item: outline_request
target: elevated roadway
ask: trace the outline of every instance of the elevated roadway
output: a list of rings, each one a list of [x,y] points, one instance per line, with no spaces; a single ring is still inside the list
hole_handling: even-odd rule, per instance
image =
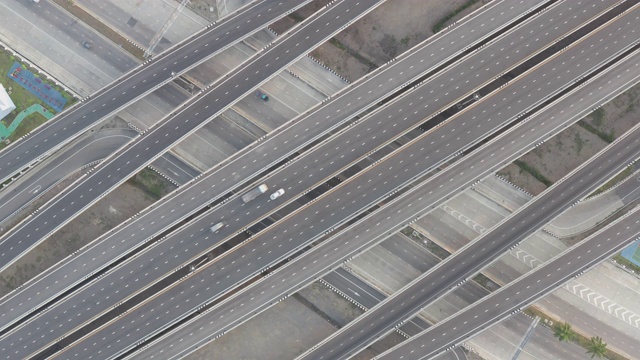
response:
[[[454,152],[475,140],[477,133],[463,140],[459,140],[463,145],[445,137],[444,141],[453,141],[449,150],[446,142],[429,144],[430,138],[426,136],[374,166],[358,178],[332,190],[329,195],[317,199],[311,205],[297,211],[285,220],[291,224],[286,228],[279,226],[269,228],[257,238],[227,255],[212,266],[197,270],[195,274],[177,284],[168,292],[157,296],[74,346],[69,356],[84,356],[119,340],[134,341],[141,338],[139,334],[154,334],[161,330],[169,319],[199,308],[205,302],[210,301],[221,294],[220,289],[229,289],[262,269],[259,264],[270,264],[265,258],[280,260],[308,243],[304,239],[313,240],[349,217],[394,192],[397,186],[408,183],[431,168],[431,161],[438,161],[425,155],[448,156],[440,153],[442,148]],[[530,100],[527,93],[515,91],[519,95],[514,98],[508,95],[505,99],[490,98],[496,102],[503,105],[496,107],[493,101],[480,104],[476,110],[488,109],[485,119],[493,119],[498,112],[507,119],[512,119],[536,102],[539,96],[543,98],[563,86],[552,81],[538,89],[540,94]],[[545,73],[549,79],[572,83],[575,76],[583,76],[571,72],[577,67],[588,69],[587,63],[574,63],[569,67],[555,67],[566,60],[561,56],[572,56],[569,50],[536,70],[552,68],[550,72]],[[457,121],[441,125],[435,133],[450,134],[452,128],[462,129]],[[520,88],[532,88],[531,82],[522,80],[511,85]],[[569,49],[578,52],[583,45],[587,49],[592,43],[584,41]],[[602,31],[590,41],[597,44],[602,36],[609,36],[609,31]],[[153,319],[150,313],[151,309],[164,313],[161,318]],[[536,79],[534,70],[524,79],[532,82]],[[175,308],[172,304],[184,304],[188,302],[188,307]],[[596,56],[582,60],[600,62]],[[361,199],[350,203],[343,198]],[[206,281],[206,288],[195,285]],[[528,101],[518,101],[518,96],[523,96]],[[563,78],[567,71],[571,74],[569,79]],[[193,302],[190,296],[197,296],[199,300]],[[472,112],[465,112],[469,116],[473,116]],[[460,119],[463,125],[467,122]],[[615,32],[620,30],[608,29]],[[118,332],[111,330],[117,328]]]
[[[24,208],[61,181],[82,168],[105,158],[136,136],[137,132],[131,129],[110,129],[96,132],[47,161],[39,164],[27,175],[8,185],[0,194],[0,225],[17,213],[20,209]]]
[[[545,140],[569,126],[590,112],[593,107],[608,101],[629,87],[637,83],[640,78],[640,64],[636,63],[615,67],[551,106],[543,113],[513,128],[438,174],[427,182],[385,205],[379,210],[364,218],[301,257],[294,259],[270,275],[222,301],[213,305],[154,341],[130,358],[170,358],[179,357],[222,335],[337,267],[343,262],[376,244],[425,214],[463,189],[473,185],[479,179],[487,176],[533,148],[535,144]],[[224,271],[216,275],[224,279]],[[165,344],[180,344],[170,348]]]
[[[119,185],[135,174],[180,141],[203,126],[206,122],[217,115],[254,90],[260,85],[325,41],[385,1],[383,0],[364,0],[354,3],[341,0],[336,1],[319,11],[317,15],[283,37],[276,39],[275,44],[258,53],[210,87],[186,103],[159,124],[128,144],[91,171],[89,175],[78,180],[75,184],[43,206],[41,211],[24,221],[8,234],[2,237],[0,244],[0,270],[6,267]],[[242,179],[236,171],[222,181],[237,183]]]
[[[640,218],[637,206],[634,210],[561,254],[547,264],[537,269],[451,317],[439,323],[434,327],[380,355],[375,359],[401,359],[405,360],[418,359],[431,359],[450,349],[455,345],[471,338],[479,332],[489,328],[557,289],[567,282],[609,258],[640,237]]]
[[[353,322],[342,328],[302,358],[307,359],[344,359],[349,358],[380,338],[431,303],[456,288],[475,275],[483,268],[514,247],[572,205],[593,191],[604,182],[615,175],[640,156],[640,140],[636,132],[632,130],[538,196],[489,231],[485,232],[478,238],[414,281]],[[630,18],[639,18],[632,11]],[[634,56],[636,63],[640,62],[640,57]]]
[[[283,0],[276,2],[265,0],[256,0],[231,15],[196,34],[163,53],[133,69],[123,76],[84,99],[0,152],[0,182],[4,182],[72,140],[108,116],[115,113],[127,105],[172,80],[172,73],[180,74],[196,66],[209,58],[307,3],[312,0]]]
[[[0,305],[0,312],[4,324],[9,325],[58,295],[83,279],[108,265],[128,249],[138,246],[191,213],[181,213],[183,206],[177,208],[172,204],[177,203],[200,207],[219,197],[235,185],[228,181],[221,181],[236,171],[245,178],[268,167],[271,163],[263,163],[264,154],[273,154],[276,160],[282,158],[313,140],[321,133],[331,129],[367,108],[369,104],[378,101],[389,92],[427,71],[432,70],[439,64],[469,45],[465,41],[476,41],[487,36],[504,25],[488,21],[503,13],[506,20],[514,19],[530,9],[528,5],[513,6],[507,12],[499,1],[489,5],[476,16],[462,23],[474,28],[486,29],[485,33],[477,31],[469,35],[463,28],[455,27],[432,38],[422,47],[402,57],[388,66],[383,67],[369,77],[358,82],[311,114],[304,114],[289,127],[260,143],[256,144],[254,150],[232,161],[188,186],[173,193],[165,201],[161,201],[139,217],[109,233],[92,246],[62,262],[46,273],[36,278],[23,289],[19,289],[5,298]],[[167,248],[182,246],[184,250],[177,262],[172,256],[160,271],[151,275],[155,278],[181,265],[188,259],[197,255],[225,237],[234,233],[233,229],[225,229],[221,234],[209,236],[205,231],[197,230],[199,240],[203,236],[205,241],[191,241],[192,235],[187,236],[189,243],[181,246],[183,239],[170,237],[163,246]],[[418,67],[425,57],[434,58],[433,63],[424,70]],[[215,223],[224,213],[209,216],[208,224]],[[262,208],[274,209],[276,204],[261,204]],[[287,191],[282,200],[296,191]],[[229,213],[240,212],[231,207]],[[240,224],[240,231],[247,222]],[[199,229],[207,229],[206,223]],[[236,201],[233,206],[242,206]],[[392,89],[384,89],[384,84]]]
[[[70,330],[101,311],[105,311],[114,303],[124,299],[138,289],[128,285],[132,283],[142,287],[166,273],[171,273],[185,261],[184,254],[194,256],[211,245],[210,237],[217,237],[207,233],[212,220],[202,219],[193,224],[188,232],[182,232],[179,237],[174,237],[140,255],[127,264],[93,284],[63,304],[50,308],[47,315],[36,319],[31,326],[26,326],[7,338],[6,342],[11,343],[13,338],[21,338],[23,334],[31,332],[39,326],[56,321],[78,302],[83,302],[85,297],[91,298],[109,296],[110,300],[78,313],[77,317],[64,325],[68,330],[59,329],[63,333]],[[389,115],[419,100],[418,97],[438,89],[439,83],[435,83],[431,85],[425,84],[411,96],[402,99],[397,107],[390,107],[379,112],[371,120],[365,120],[345,133],[327,142],[321,150],[308,155],[290,165],[277,175],[269,181],[277,183],[288,183],[287,178],[296,176],[298,172],[303,171],[308,175],[307,180],[291,184],[283,197],[293,194],[302,193],[325,175],[321,172],[335,171],[354,161],[354,155],[343,157],[343,165],[334,160],[345,153],[345,149],[341,148],[340,144],[349,143],[355,134],[357,138],[363,133],[372,139],[360,138],[370,146],[377,146],[375,141],[386,141],[393,138],[392,132],[397,124],[383,121]],[[226,203],[222,208],[216,210],[206,218],[213,218],[214,224],[229,213],[237,213],[239,217],[229,222],[228,227],[220,231],[219,236],[224,236],[241,231],[247,222],[254,221],[259,218],[255,211],[245,214],[242,210],[245,205],[238,199]],[[414,126],[422,122],[425,115],[420,113],[400,122],[407,129],[412,129],[407,124]],[[527,51],[536,51],[532,49],[526,50],[528,44],[522,44],[522,48],[516,46],[508,56],[514,56],[514,61],[518,60],[517,52],[523,52],[522,56],[526,56]],[[499,48],[499,42],[495,45],[488,46],[480,60],[493,58],[493,48]],[[275,205],[262,202],[258,209],[269,212],[269,207],[279,206],[280,199]],[[503,68],[491,68],[492,72],[483,71],[489,79],[494,76],[494,72],[499,74]],[[450,80],[455,87],[459,77],[464,75],[466,70],[461,70],[459,75],[453,76]],[[369,151],[363,151],[363,145],[357,144],[355,148],[364,155]],[[170,250],[177,247],[184,249],[177,256]],[[31,347],[36,347],[45,339],[41,338],[31,343]],[[122,279],[113,285],[104,286],[123,276],[131,280]],[[307,169],[309,163],[317,164],[314,170]],[[500,120],[496,119],[496,125],[488,124],[486,130],[498,125]],[[536,20],[539,24],[550,21],[546,18]],[[559,33],[548,39],[551,43],[556,36],[561,36],[565,33]],[[436,150],[441,144],[429,145]],[[513,38],[519,38],[522,34],[516,33]],[[456,124],[452,124],[447,128],[455,128]],[[512,41],[507,36],[504,41]],[[438,99],[433,99],[435,107]],[[485,81],[481,76],[478,81]],[[561,12],[559,12],[558,17],[562,18]],[[348,155],[355,151],[347,151]],[[575,25],[568,22],[568,26]],[[52,334],[51,338],[58,338]],[[438,165],[439,160],[434,159]],[[141,273],[145,273],[141,279]],[[550,13],[549,16],[556,16]],[[441,155],[446,158],[446,154]]]

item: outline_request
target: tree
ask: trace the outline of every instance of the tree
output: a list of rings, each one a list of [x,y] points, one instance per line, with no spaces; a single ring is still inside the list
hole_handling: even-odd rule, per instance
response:
[[[575,333],[572,328],[570,324],[566,322],[555,327],[555,336],[561,341],[568,341],[566,342],[573,340],[575,336]]]
[[[607,344],[603,342],[603,339],[599,337],[592,337],[587,347],[587,354],[590,354],[592,359],[595,357],[599,358],[603,358],[607,351]]]

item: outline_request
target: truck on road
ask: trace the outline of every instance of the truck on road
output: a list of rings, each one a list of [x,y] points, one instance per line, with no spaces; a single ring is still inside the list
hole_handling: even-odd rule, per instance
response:
[[[244,203],[247,203],[253,200],[267,191],[268,191],[268,187],[266,184],[262,184],[257,187],[252,189],[243,195],[242,194],[242,199]]]

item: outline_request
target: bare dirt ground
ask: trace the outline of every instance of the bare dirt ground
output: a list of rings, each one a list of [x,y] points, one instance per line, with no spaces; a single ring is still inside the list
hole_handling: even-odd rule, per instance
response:
[[[433,35],[432,29],[435,24],[447,15],[464,4],[467,0],[390,0],[385,3],[337,35],[333,41],[325,43],[311,53],[312,56],[350,81],[354,81],[398,55]],[[280,33],[297,20],[308,16],[323,6],[327,0],[315,2],[272,26],[275,31]],[[488,0],[482,0],[469,7],[447,22],[451,23],[460,19],[485,4]]]
[[[291,297],[273,307],[230,332],[224,336],[206,345],[186,358],[187,360],[232,359],[292,359],[331,334],[364,312],[361,309],[321,284],[316,282],[299,292],[299,296]],[[361,360],[368,359],[393,346],[404,339],[398,333],[393,333],[359,354],[354,359]]]
[[[0,296],[4,295],[69,255],[148,206],[156,201],[147,188],[142,185],[136,187],[131,179],[119,187],[61,229],[45,241],[36,247],[15,263],[0,273]],[[57,186],[55,190],[47,193],[47,197],[39,200],[23,212],[25,216],[40,206],[75,180],[79,174],[66,180]],[[151,183],[165,183],[162,188],[161,195],[171,190],[174,187],[158,175]]]
[[[314,283],[301,291],[301,302],[292,296],[235,329],[219,339],[203,347],[186,358],[187,360],[224,359],[292,359],[334,332],[341,326],[361,314],[362,310],[319,283]],[[310,307],[317,307],[318,311]],[[312,304],[307,305],[302,302]]]
[[[546,188],[545,184],[537,180],[537,179],[514,164],[510,164],[498,172],[498,175],[515,185],[525,190],[533,195],[537,195],[544,191]]]
[[[335,327],[294,298],[288,298],[225,335],[203,347],[185,358],[187,360],[196,360],[239,359],[248,360],[253,359],[268,360],[293,359],[304,351],[335,331]]]
[[[600,109],[583,119],[586,124],[591,126],[595,130],[590,130],[579,124],[575,124],[534,150],[519,158],[537,170],[542,175],[553,183],[567,174],[608,145],[607,136],[612,139],[628,130],[640,121],[640,86],[636,85],[606,104]],[[514,164],[508,166],[497,173],[518,186],[535,195],[543,191],[547,187],[531,175]]]

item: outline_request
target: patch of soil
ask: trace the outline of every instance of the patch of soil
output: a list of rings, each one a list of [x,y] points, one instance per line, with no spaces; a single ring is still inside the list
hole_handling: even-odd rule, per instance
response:
[[[342,49],[330,43],[325,43],[311,52],[311,56],[315,58],[322,63],[346,79],[352,82],[362,77],[371,71],[370,66],[360,61],[349,53],[346,49]]]
[[[504,168],[497,173],[498,176],[500,176],[516,186],[525,190],[534,196],[539,194],[545,190],[546,186],[534,177],[517,166],[513,164],[510,164]]]
[[[91,207],[48,239],[36,247],[15,263],[0,273],[0,297],[19,286],[90,242],[153,203],[155,200],[145,192],[126,182]],[[61,191],[67,185],[61,184]]]
[[[574,124],[534,150],[523,156],[521,159],[538,170],[542,175],[554,183],[560,179],[608,145],[602,139],[578,125]]]
[[[467,0],[403,0],[400,7],[400,0],[388,1],[343,31],[335,37],[342,47],[359,54],[363,58],[375,65],[380,66],[410,48],[425,40],[433,34],[432,29],[437,22],[464,4]],[[368,64],[363,64],[365,67],[347,66],[348,58],[353,56],[346,51],[334,52],[326,50],[312,55],[340,74],[351,81],[357,80],[364,75],[363,68],[370,72],[373,68]],[[453,18],[449,22],[454,22],[474,11],[489,1],[480,1]],[[333,65],[342,65],[339,69]]]
[[[636,85],[618,96],[614,99],[606,104],[599,110],[601,115],[592,114],[583,120],[606,134],[613,132],[614,136],[622,134],[638,123],[640,120],[640,85]]]

